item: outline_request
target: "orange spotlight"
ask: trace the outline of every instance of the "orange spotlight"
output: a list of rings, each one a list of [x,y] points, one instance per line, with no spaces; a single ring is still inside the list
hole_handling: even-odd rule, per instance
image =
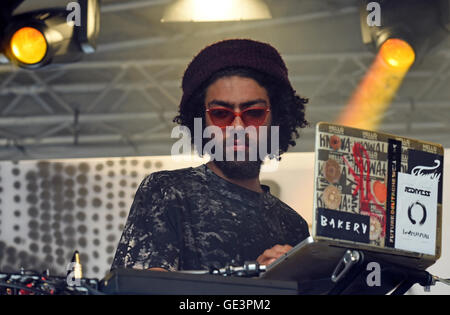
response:
[[[39,9],[10,16],[7,22],[1,22],[0,33],[0,52],[6,56],[13,64],[26,69],[36,69],[51,64],[61,64],[79,61],[83,54],[95,52],[97,40],[100,28],[100,0],[80,0],[70,2],[70,6],[55,3],[55,7],[47,8],[45,4]]]
[[[395,68],[408,68],[414,63],[415,57],[415,53],[413,49],[405,40],[393,38],[385,41],[380,48],[379,53],[384,61],[389,65]]]
[[[400,39],[388,39],[382,44],[374,61],[350,99],[337,121],[340,124],[360,128],[376,130],[383,116],[409,69],[415,61],[415,55],[414,51],[408,43]]]
[[[42,61],[46,54],[48,49],[48,45],[44,35],[40,31],[35,28],[31,27],[24,27],[17,30],[13,35],[11,39],[10,44],[11,51],[15,58],[21,62],[25,64],[36,64]]]

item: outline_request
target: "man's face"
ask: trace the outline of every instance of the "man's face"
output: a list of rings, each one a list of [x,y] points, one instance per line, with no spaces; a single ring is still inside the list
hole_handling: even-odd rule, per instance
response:
[[[259,144],[259,127],[262,126],[270,127],[272,118],[270,110],[270,100],[266,89],[261,86],[253,79],[238,76],[222,77],[208,87],[205,98],[205,110],[209,110],[206,114],[206,126],[210,126],[217,125],[212,118],[214,114],[211,110],[218,109],[228,109],[237,113],[241,113],[247,110],[247,116],[235,116],[227,125],[231,127],[240,128],[245,128],[252,124],[256,130],[255,139],[249,139],[254,136],[250,133],[245,133],[246,141],[242,142],[237,139],[227,139],[235,135],[229,133],[223,125],[218,126],[222,128],[224,161],[214,161],[229,178],[253,178],[258,176],[261,163],[262,162],[257,154],[257,161],[250,161],[249,156],[249,144]],[[232,155],[236,158],[239,151],[245,151],[245,161],[226,161],[225,155],[232,150]],[[251,110],[257,109],[260,111],[251,112]],[[268,139],[260,139],[264,142]],[[263,116],[258,115],[263,112]],[[223,113],[228,114],[225,110]],[[258,120],[258,117],[263,118]]]

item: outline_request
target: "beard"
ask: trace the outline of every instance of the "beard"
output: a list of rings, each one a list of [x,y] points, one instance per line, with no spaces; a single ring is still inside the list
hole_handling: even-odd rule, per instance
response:
[[[253,179],[259,177],[260,169],[261,169],[262,161],[259,160],[255,161],[220,161],[214,160],[213,163],[222,171],[224,175],[231,179]]]
[[[247,147],[244,156],[244,160],[238,159],[238,155],[243,152],[233,152],[233,159],[231,160],[224,159],[223,161],[214,161],[217,167],[222,171],[224,175],[231,179],[236,179],[240,180],[249,179],[253,179],[259,177],[262,162],[257,155],[255,160],[250,158],[249,148]],[[227,151],[227,148],[225,142],[224,143],[223,153]],[[248,138],[245,139],[247,145],[249,144]],[[254,151],[258,148],[253,147]]]
[[[221,143],[222,145],[222,150],[221,159],[213,159],[212,161],[223,173],[227,178],[241,180],[258,178],[260,173],[261,168],[263,161],[259,155],[259,139],[250,142],[248,134],[245,134],[245,144],[246,146],[245,153],[236,151],[232,152],[232,158],[229,159],[228,153],[233,149],[229,147],[227,149],[227,142],[225,138]],[[264,139],[270,149],[271,141],[270,136],[267,136],[267,139]],[[215,155],[215,147],[211,150],[213,155]],[[242,132],[243,129],[238,131]],[[235,138],[233,138],[234,143]]]

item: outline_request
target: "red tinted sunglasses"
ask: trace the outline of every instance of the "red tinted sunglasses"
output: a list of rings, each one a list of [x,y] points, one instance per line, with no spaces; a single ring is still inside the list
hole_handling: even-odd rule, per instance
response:
[[[246,126],[259,126],[263,124],[270,110],[268,107],[259,107],[255,106],[246,109],[240,112],[236,112],[230,108],[224,107],[217,107],[206,109],[206,111],[209,115],[214,125],[223,128],[231,125],[236,117],[240,117]]]

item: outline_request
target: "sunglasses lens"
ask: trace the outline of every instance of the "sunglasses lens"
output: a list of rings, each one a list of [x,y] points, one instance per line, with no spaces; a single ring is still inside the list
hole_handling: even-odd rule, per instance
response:
[[[234,113],[231,111],[224,109],[211,109],[209,112],[212,120],[215,125],[221,126],[225,126],[230,125],[234,118]]]
[[[249,109],[242,113],[242,117],[243,121],[246,125],[251,125],[255,126],[261,125],[264,121],[266,117],[266,113],[267,113],[266,109]]]
[[[230,126],[235,118],[236,116],[234,111],[228,109],[222,108],[214,108],[209,110],[209,114],[211,119],[214,124],[220,127]],[[240,116],[245,125],[250,126],[258,126],[264,123],[264,121],[267,115],[267,108],[250,108],[252,109],[247,109],[242,112]]]

